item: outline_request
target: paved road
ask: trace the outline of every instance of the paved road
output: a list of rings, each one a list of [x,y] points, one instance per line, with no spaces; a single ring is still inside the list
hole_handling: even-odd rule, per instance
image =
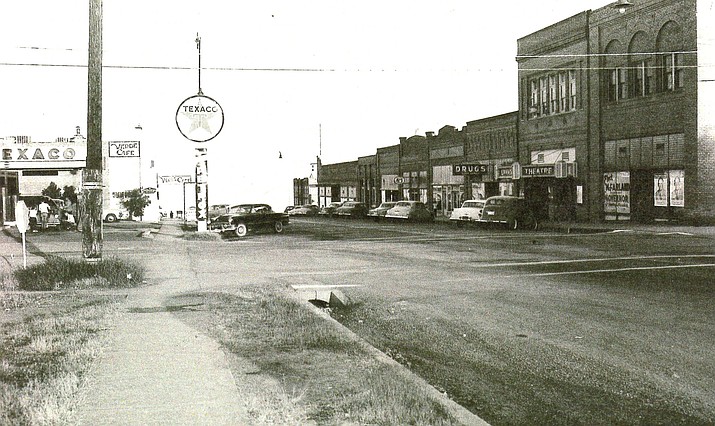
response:
[[[445,224],[415,225],[320,219],[295,220],[282,236],[266,233],[215,242],[200,241],[178,244],[168,235],[151,240],[138,238],[136,227],[106,227],[104,252],[142,260],[151,257],[149,280],[162,280],[156,288],[137,295],[133,307],[149,309],[161,306],[165,296],[189,290],[230,289],[236,285],[279,282],[315,292],[338,288],[352,299],[410,315],[410,320],[421,324],[437,318],[461,336],[483,335],[481,343],[498,348],[498,353],[486,354],[504,363],[536,360],[538,369],[554,368],[543,354],[523,353],[524,340],[553,356],[591,358],[596,354],[603,370],[621,374],[621,365],[629,372],[637,365],[637,377],[659,392],[687,401],[693,413],[712,413],[715,402],[706,390],[714,388],[715,373],[707,355],[715,343],[712,282],[715,250],[711,228],[629,228],[619,232],[578,234],[559,229],[537,232],[508,232],[496,229],[455,229]],[[497,390],[477,386],[460,389],[438,381],[434,383],[476,413],[489,415],[495,408],[484,403],[483,396]],[[49,235],[33,235],[30,241],[46,250],[67,255],[79,255],[79,238],[76,248]],[[491,395],[492,405],[515,403],[504,390]],[[125,328],[132,331],[132,322],[159,319],[160,315],[133,315]],[[464,341],[462,353],[479,353],[481,348],[477,342]],[[347,324],[368,338],[362,323]],[[229,406],[228,416],[241,409]],[[165,342],[176,344],[169,332]],[[592,380],[604,379],[594,371]],[[177,265],[177,269],[166,269],[166,264]],[[118,340],[131,342],[129,335]]]

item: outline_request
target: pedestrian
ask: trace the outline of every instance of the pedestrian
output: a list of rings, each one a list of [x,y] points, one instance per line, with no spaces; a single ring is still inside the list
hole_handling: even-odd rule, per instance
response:
[[[48,226],[48,222],[50,210],[50,207],[45,198],[44,197],[38,206],[38,212],[40,213],[41,227],[42,230],[46,230]]]

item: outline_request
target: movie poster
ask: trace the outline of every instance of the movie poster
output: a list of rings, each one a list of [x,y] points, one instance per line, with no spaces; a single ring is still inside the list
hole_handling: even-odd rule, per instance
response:
[[[674,207],[684,207],[684,170],[670,170],[669,173],[670,205]]]
[[[630,172],[614,172],[604,173],[604,212],[609,213],[615,213],[618,215],[630,215]]]
[[[668,177],[667,173],[655,173],[654,176],[654,206],[661,207],[668,207]]]

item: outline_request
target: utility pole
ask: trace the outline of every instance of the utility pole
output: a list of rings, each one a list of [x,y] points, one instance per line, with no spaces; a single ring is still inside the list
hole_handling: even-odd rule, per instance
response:
[[[89,0],[89,35],[88,58],[88,91],[87,114],[87,149],[86,166],[83,172],[81,215],[83,254],[86,261],[100,261],[102,257],[102,245],[103,241],[102,218],[103,196],[102,167],[102,58],[103,51],[102,38],[102,0]]]

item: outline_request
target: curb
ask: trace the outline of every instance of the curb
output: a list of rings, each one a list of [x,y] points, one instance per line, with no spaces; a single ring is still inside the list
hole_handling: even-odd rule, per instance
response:
[[[336,330],[347,337],[380,362],[394,367],[402,377],[408,380],[421,388],[431,397],[440,404],[462,425],[473,425],[488,426],[489,424],[478,416],[457,403],[444,394],[439,391],[423,379],[392,358],[379,350],[333,318],[324,311],[301,298],[295,290],[286,287],[286,292],[290,298],[298,302],[316,315],[323,319],[328,323]]]

